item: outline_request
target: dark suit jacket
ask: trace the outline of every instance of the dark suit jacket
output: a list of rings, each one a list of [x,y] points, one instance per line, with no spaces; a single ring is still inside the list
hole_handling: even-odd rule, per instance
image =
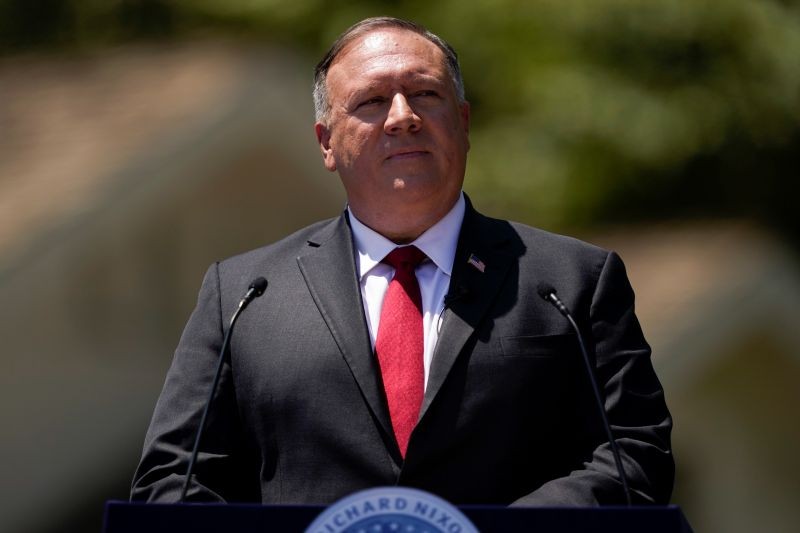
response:
[[[636,502],[667,503],[672,489],[674,466],[670,448],[671,420],[634,311],[634,297],[619,256],[579,241],[480,215],[468,205],[453,268],[450,293],[457,294],[444,315],[420,418],[403,461],[393,437],[378,366],[371,348],[355,268],[353,244],[346,215],[313,225],[275,244],[214,264],[205,277],[197,304],[178,347],[146,437],[143,456],[133,482],[132,499],[177,501],[194,437],[229,317],[252,279],[264,275],[270,283],[266,293],[251,304],[238,323],[203,442],[190,499],[279,503],[326,503],[367,487],[398,484],[429,490],[454,503],[587,505],[624,502],[613,459],[592,399],[577,342],[564,318],[536,294],[538,282],[553,284],[581,326],[606,399],[606,407]],[[483,273],[466,262],[471,253],[486,263]]]

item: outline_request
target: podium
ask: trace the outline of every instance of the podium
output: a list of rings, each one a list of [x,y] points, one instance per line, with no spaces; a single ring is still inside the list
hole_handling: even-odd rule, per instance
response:
[[[111,501],[106,503],[103,533],[303,533],[308,525],[324,510],[324,506],[235,504],[151,504]],[[512,508],[493,506],[459,506],[460,510],[469,518],[482,533],[691,533],[692,531],[679,507],[672,505],[668,506],[606,507],[550,507]]]

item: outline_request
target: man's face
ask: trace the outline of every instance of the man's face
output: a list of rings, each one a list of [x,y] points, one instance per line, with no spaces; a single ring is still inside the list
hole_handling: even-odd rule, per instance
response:
[[[468,148],[469,104],[459,102],[441,50],[434,44],[416,33],[396,28],[381,28],[357,38],[342,51],[328,71],[327,84],[330,111],[327,124],[317,123],[316,129],[326,168],[339,173],[345,188],[351,209],[361,220],[377,229],[392,216],[431,218],[433,224],[454,205],[462,186]]]

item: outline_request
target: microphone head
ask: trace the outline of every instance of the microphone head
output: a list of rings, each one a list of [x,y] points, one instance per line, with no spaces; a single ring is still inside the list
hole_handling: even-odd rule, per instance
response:
[[[265,291],[268,284],[267,280],[263,277],[259,277],[254,279],[248,288],[254,290],[254,296],[257,297],[261,296]]]
[[[554,295],[558,293],[553,286],[548,283],[544,282],[540,282],[537,286],[537,292],[541,298],[545,300],[549,300],[550,294]]]

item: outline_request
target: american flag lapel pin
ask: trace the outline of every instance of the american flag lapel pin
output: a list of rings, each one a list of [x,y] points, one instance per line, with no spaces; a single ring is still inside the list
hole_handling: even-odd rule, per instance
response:
[[[476,268],[479,272],[484,273],[486,267],[484,262],[474,254],[470,254],[469,259],[468,257],[467,263]]]

